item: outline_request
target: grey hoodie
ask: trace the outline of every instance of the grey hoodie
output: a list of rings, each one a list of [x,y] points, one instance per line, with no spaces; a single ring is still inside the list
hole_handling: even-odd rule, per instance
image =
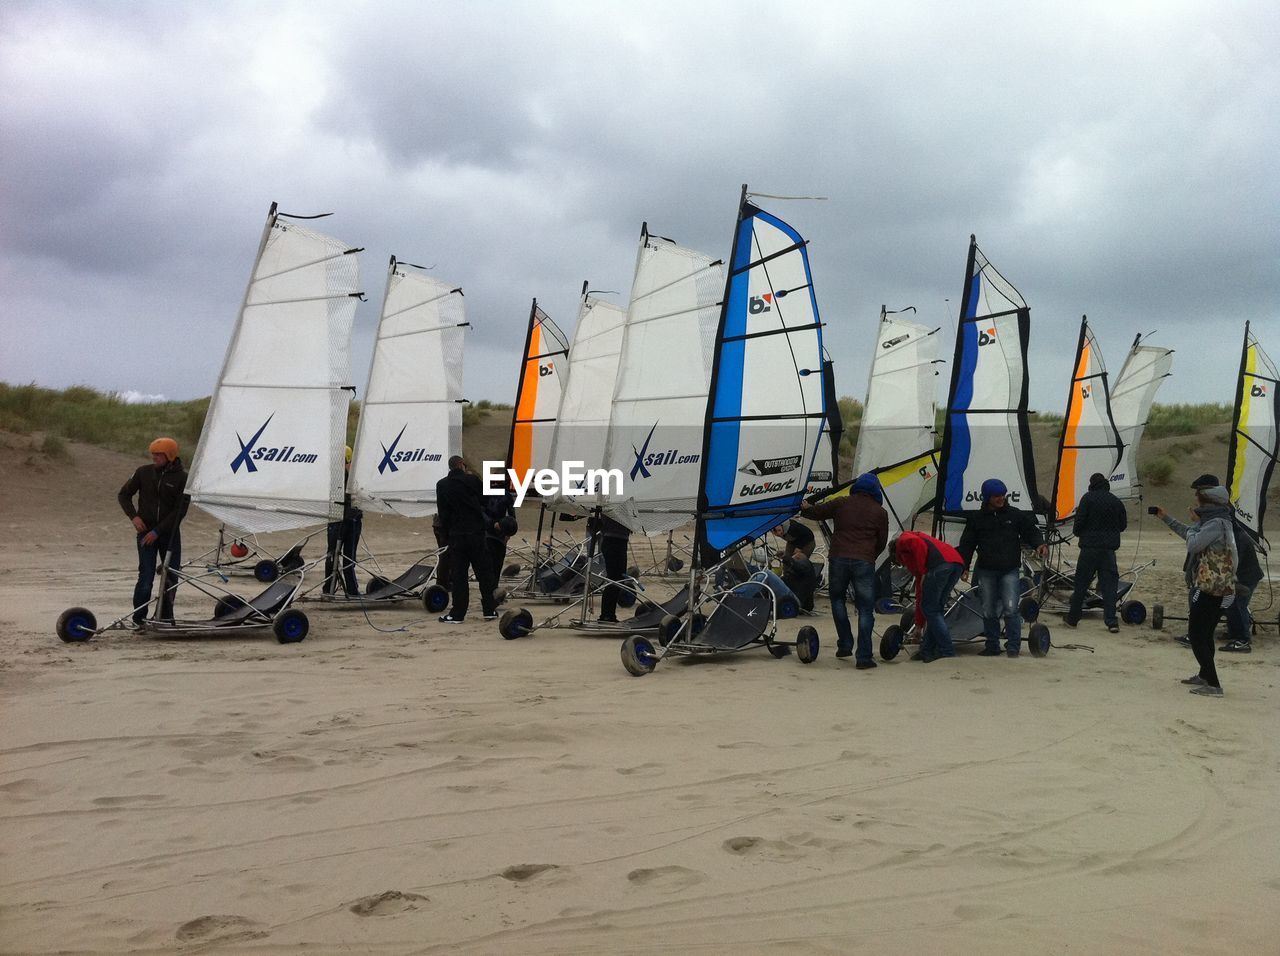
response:
[[[1187,554],[1183,566],[1185,582],[1189,588],[1193,588],[1196,568],[1201,554],[1212,547],[1229,551],[1234,569],[1239,567],[1239,559],[1232,523],[1232,511],[1227,490],[1221,486],[1201,490],[1199,494],[1210,502],[1195,509],[1199,519],[1194,525],[1186,525],[1166,514],[1163,520],[1167,526],[1187,541]]]

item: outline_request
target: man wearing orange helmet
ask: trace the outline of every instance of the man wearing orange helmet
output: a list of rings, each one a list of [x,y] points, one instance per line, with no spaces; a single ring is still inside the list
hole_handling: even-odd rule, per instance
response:
[[[149,445],[151,464],[140,466],[120,490],[117,500],[135,528],[139,563],[138,577],[133,596],[133,620],[137,625],[145,622],[157,567],[168,556],[168,568],[177,569],[181,563],[180,523],[185,515],[189,500],[184,493],[187,474],[178,455],[178,444],[173,438],[160,437]],[[176,576],[166,574],[157,618],[172,621]]]

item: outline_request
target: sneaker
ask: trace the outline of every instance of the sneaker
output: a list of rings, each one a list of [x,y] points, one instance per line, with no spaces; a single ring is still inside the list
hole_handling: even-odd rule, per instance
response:
[[[1188,635],[1182,635],[1173,639],[1178,643],[1189,648],[1191,647],[1191,643],[1190,639]]]
[[[1120,632],[1120,628],[1118,623],[1110,623],[1106,625],[1109,633],[1115,634]]]
[[[1020,648],[1008,648],[1006,653],[1009,658],[1017,658],[1020,654]]]
[[[993,656],[1001,656],[1002,652],[999,647],[986,647],[981,651],[979,652],[978,656],[990,657]]]
[[[488,612],[482,614],[482,620],[486,621],[490,621],[497,620],[499,616],[496,612]]]
[[[1190,693],[1204,696],[1220,698],[1224,696],[1224,690],[1220,687],[1216,687],[1205,685],[1193,687],[1190,691]]]
[[[923,660],[926,656],[923,651],[918,650],[910,656],[909,660],[914,661],[919,661]]]
[[[616,616],[609,616],[607,617],[603,615],[597,618],[596,622],[603,624],[616,624],[620,622]]]
[[[1181,681],[1181,684],[1195,686],[1205,686],[1206,684],[1205,680],[1197,674]]]
[[[1252,649],[1250,641],[1236,639],[1228,642],[1218,648],[1219,651],[1235,653],[1251,653]]]
[[[864,661],[859,661],[855,664],[855,668],[859,670],[863,670],[876,668],[878,666],[874,660],[866,660]]]
[[[465,618],[455,617],[452,613],[448,613],[438,618],[439,622],[444,623],[463,623]]]
[[[1063,622],[1065,626],[1072,628],[1076,628],[1078,625],[1078,620],[1071,618],[1065,614],[1063,616]]]

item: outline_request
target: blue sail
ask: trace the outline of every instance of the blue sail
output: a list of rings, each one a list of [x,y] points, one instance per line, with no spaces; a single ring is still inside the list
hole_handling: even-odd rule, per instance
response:
[[[720,552],[764,533],[798,512],[818,450],[827,410],[823,376],[822,331],[804,239],[791,226],[747,201],[744,189],[716,341],[704,439],[699,513],[703,542]]]

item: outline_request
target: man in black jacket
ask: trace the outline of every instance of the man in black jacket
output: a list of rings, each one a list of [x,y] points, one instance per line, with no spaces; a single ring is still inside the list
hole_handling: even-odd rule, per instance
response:
[[[180,524],[190,502],[184,493],[187,474],[178,455],[178,445],[172,438],[162,437],[152,442],[149,448],[152,464],[140,466],[118,492],[118,501],[135,528],[138,557],[138,576],[133,595],[133,622],[140,625],[145,621],[157,567],[167,555],[169,569],[178,569],[181,564]],[[166,572],[157,619],[172,620],[177,577]]]
[[[466,469],[464,460],[459,456],[449,458],[449,473],[436,484],[437,507],[442,529],[448,535],[452,582],[452,609],[438,619],[445,623],[461,623],[465,618],[469,603],[468,565],[474,570],[480,590],[484,620],[496,619],[493,569],[485,544],[486,519],[483,504],[483,488],[480,478]]]
[[[1120,545],[1120,536],[1127,526],[1127,513],[1121,500],[1110,492],[1109,481],[1100,473],[1094,473],[1089,480],[1088,490],[1081,498],[1077,506],[1073,529],[1079,548],[1073,592],[1065,619],[1067,626],[1075,627],[1080,620],[1087,591],[1095,575],[1103,603],[1104,622],[1110,633],[1118,633],[1119,627],[1116,611],[1116,601],[1119,578],[1116,553]]]
[[[1042,555],[1048,552],[1033,514],[1008,504],[1007,487],[1000,479],[990,478],[981,485],[982,509],[968,513],[965,528],[957,549],[965,564],[966,572],[976,550],[975,576],[982,602],[986,643],[980,656],[996,656],[1000,654],[1000,617],[1004,618],[1006,650],[1009,657],[1018,657],[1021,643],[1021,617],[1019,611],[1019,585],[1023,546],[1034,548]]]

